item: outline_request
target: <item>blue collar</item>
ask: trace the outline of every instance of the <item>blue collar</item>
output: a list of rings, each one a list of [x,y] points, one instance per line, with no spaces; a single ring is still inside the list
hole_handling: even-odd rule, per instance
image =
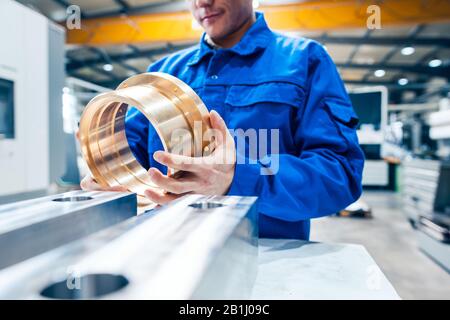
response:
[[[244,56],[251,55],[267,47],[270,39],[273,35],[266,22],[263,13],[256,12],[256,21],[245,34],[240,41],[234,47],[227,49],[218,49],[220,50],[232,52],[238,55]],[[203,33],[200,43],[200,47],[196,51],[187,64],[189,67],[198,63],[207,55],[210,54],[215,50],[207,44],[205,38],[206,34]]]

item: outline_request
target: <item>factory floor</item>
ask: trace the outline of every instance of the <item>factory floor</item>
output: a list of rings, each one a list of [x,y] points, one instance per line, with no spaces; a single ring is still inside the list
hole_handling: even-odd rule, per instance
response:
[[[329,217],[317,219],[312,222],[311,235],[311,241],[353,243],[364,245],[395,288],[402,299],[450,299],[450,275],[422,252],[418,248],[415,232],[406,219],[402,211],[400,195],[391,192],[371,191],[366,191],[363,196],[364,200],[370,204],[373,214],[373,219],[364,219],[340,217]]]

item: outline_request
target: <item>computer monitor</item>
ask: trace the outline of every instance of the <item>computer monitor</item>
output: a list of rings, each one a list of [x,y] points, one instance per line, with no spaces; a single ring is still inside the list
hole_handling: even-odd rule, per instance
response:
[[[359,118],[359,122],[358,129],[362,126],[367,125],[373,125],[375,130],[380,130],[382,121],[382,106],[383,102],[382,91],[371,91],[369,92],[353,92],[349,93],[350,98],[355,111]]]
[[[367,87],[350,90],[349,95],[355,111],[359,118],[359,123],[357,132],[360,145],[365,155],[366,159],[363,174],[363,186],[370,186],[385,187],[389,185],[389,167],[383,160],[383,153],[384,134],[387,124],[387,116],[388,94],[386,87],[382,86],[374,86],[372,87]]]
[[[359,122],[357,130],[360,141],[360,144],[382,144],[384,139],[384,134],[387,125],[388,109],[388,92],[386,87],[382,86],[374,86],[370,87],[355,88],[349,91],[349,96],[356,114],[359,116]]]
[[[14,139],[15,134],[14,121],[14,82],[6,79],[0,78],[0,139]]]

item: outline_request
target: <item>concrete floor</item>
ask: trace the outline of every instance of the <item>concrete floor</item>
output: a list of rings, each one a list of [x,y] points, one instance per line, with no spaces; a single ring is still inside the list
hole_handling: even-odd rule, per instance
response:
[[[397,194],[388,192],[366,191],[362,198],[372,206],[373,219],[366,219],[335,217],[329,217],[317,219],[312,222],[311,235],[311,241],[328,242],[354,243],[364,245],[395,288],[402,299],[450,299],[450,275],[422,252],[418,248],[415,233],[402,212],[400,198]]]

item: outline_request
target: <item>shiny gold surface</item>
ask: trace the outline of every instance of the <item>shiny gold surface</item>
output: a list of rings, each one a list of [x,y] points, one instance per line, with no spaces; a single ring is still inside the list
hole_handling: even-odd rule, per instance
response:
[[[144,195],[145,190],[157,187],[152,183],[146,169],[141,166],[130,150],[125,132],[125,117],[129,105],[137,108],[150,122],[155,129],[166,151],[179,153],[180,144],[185,145],[190,152],[189,156],[201,156],[209,152],[208,141],[203,141],[204,132],[210,128],[208,110],[201,100],[191,88],[180,80],[170,75],[162,73],[146,73],[131,77],[120,84],[115,91],[98,95],[88,103],[81,117],[80,124],[80,140],[82,152],[94,178],[103,187],[125,186],[130,191],[140,196],[139,201],[140,205],[147,205]],[[169,174],[173,174],[175,170],[169,169]],[[176,132],[177,139],[171,136]]]

